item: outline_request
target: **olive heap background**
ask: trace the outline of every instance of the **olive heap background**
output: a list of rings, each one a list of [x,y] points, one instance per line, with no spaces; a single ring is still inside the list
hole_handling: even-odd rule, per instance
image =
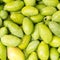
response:
[[[60,60],[60,1],[58,0],[0,0],[0,60]]]

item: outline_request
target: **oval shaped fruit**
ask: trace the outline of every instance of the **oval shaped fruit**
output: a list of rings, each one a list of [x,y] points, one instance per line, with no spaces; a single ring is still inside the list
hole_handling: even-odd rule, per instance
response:
[[[21,41],[22,40],[16,37],[17,36],[9,35],[5,35],[1,38],[1,42],[6,46],[10,46],[14,47],[19,45]]]
[[[39,30],[38,32],[39,23],[35,25],[35,28],[33,34],[32,32],[32,36],[33,40],[35,40],[39,39]]]
[[[58,11],[54,13],[52,17],[52,21],[59,22],[60,22],[60,11]]]
[[[8,47],[7,50],[7,52],[9,60],[25,60],[25,58],[24,54],[19,48],[15,47]]]
[[[26,16],[31,16],[39,14],[38,13],[38,9],[34,7],[30,6],[26,6],[22,8],[22,14]]]
[[[51,48],[50,51],[50,59],[52,60],[55,59],[53,60],[58,60],[59,56],[59,54],[56,48]]]
[[[21,44],[19,44],[19,48],[23,50],[24,49],[27,47],[30,41],[31,37],[30,35],[25,35],[22,40]]]
[[[43,3],[48,6],[51,6],[56,7],[59,2],[59,0],[43,0]]]
[[[22,1],[12,1],[9,3],[7,3],[4,7],[5,10],[10,11],[17,11],[21,9],[24,5],[24,2]]]
[[[6,54],[6,48],[0,41],[0,59],[2,60],[6,60],[7,55]]]
[[[44,24],[43,23],[39,23],[39,32],[40,36],[45,43],[50,43],[52,39],[52,33],[48,27]]]
[[[8,34],[8,31],[6,27],[2,27],[1,29],[0,27],[0,38],[3,37],[3,36]]]
[[[60,24],[55,22],[51,22],[53,21],[49,22],[49,24],[48,25],[50,29],[53,33],[55,35],[59,37],[60,37]]]
[[[27,55],[28,55],[37,49],[38,45],[39,45],[39,41],[31,41],[27,47],[26,50]]]
[[[49,47],[46,43],[42,42],[41,42],[38,47],[38,50],[37,51],[39,59],[44,60],[48,60],[49,56]]]
[[[16,24],[13,22],[9,20],[5,20],[7,21],[4,21],[4,24],[7,28],[8,26],[8,28],[11,33],[12,34],[18,37],[22,38],[23,36],[23,32],[21,28],[22,27],[20,27]]]
[[[51,42],[50,41],[50,46],[55,47],[59,47],[60,45],[60,37],[54,36]]]
[[[43,16],[41,14],[37,14],[39,15],[31,16],[30,19],[35,23],[37,23],[42,21],[43,20]]]
[[[11,17],[10,15],[11,20],[18,24],[22,24],[24,17],[23,15],[19,13],[13,13],[15,12],[11,13]]]
[[[36,0],[24,0],[26,6],[27,5],[34,6],[36,4]]]
[[[23,19],[23,29],[26,35],[29,35],[33,32],[34,26],[32,22],[29,18],[28,19],[27,17]]]
[[[49,7],[46,7],[42,9],[41,10],[41,14],[45,16],[50,15],[52,15],[57,11],[56,8],[48,6]]]
[[[28,58],[27,60],[38,60],[37,53],[36,52],[32,52]]]

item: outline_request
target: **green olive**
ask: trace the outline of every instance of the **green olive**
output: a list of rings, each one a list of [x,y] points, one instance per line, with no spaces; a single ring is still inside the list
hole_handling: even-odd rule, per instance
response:
[[[24,2],[22,1],[12,1],[9,3],[7,3],[4,7],[5,10],[10,11],[17,11],[21,9],[24,5]]]
[[[59,56],[59,54],[56,48],[51,48],[50,51],[50,59],[52,60],[55,59],[53,60],[58,60]]]
[[[28,18],[26,16],[23,20],[23,29],[26,35],[30,35],[33,31],[34,27],[33,22]]]
[[[40,59],[43,60],[48,60],[49,56],[49,47],[46,43],[42,42],[41,42],[38,47],[38,48],[37,52]]]
[[[38,9],[34,7],[30,6],[26,6],[22,8],[22,14],[26,16],[33,16],[38,14]]]

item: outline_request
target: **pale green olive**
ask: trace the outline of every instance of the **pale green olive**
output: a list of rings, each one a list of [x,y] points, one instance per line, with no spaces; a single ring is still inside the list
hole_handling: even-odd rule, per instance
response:
[[[22,24],[24,17],[23,15],[19,13],[13,13],[15,12],[11,13],[11,17],[10,15],[11,20],[18,24]]]
[[[30,41],[31,37],[30,35],[25,35],[22,40],[21,44],[19,44],[19,48],[23,50],[24,49],[27,47]]]
[[[36,52],[32,52],[28,58],[27,60],[38,60],[37,53]]]
[[[26,35],[30,35],[33,31],[34,27],[33,22],[28,18],[26,16],[23,20],[23,29]]]
[[[41,10],[41,14],[45,16],[50,15],[52,15],[57,11],[56,8],[48,6],[42,9]]]
[[[48,27],[46,27],[48,26],[42,23],[39,23],[39,34],[42,40],[46,43],[50,43],[51,42],[53,37],[52,38],[52,33]]]
[[[1,38],[1,42],[6,46],[10,46],[14,47],[19,45],[21,43],[21,39],[20,39],[17,37],[13,35],[5,35]]]
[[[22,8],[22,14],[26,16],[33,16],[38,14],[38,9],[34,7],[30,6],[26,6]]]
[[[8,28],[11,33],[12,34],[18,37],[22,38],[23,36],[23,32],[21,28],[22,27],[20,27],[16,24],[13,22],[9,20],[5,20],[7,21],[4,21],[4,24],[7,28],[8,26]]]
[[[29,43],[26,49],[26,51],[27,55],[31,54],[34,50],[35,52],[39,44],[39,41],[35,40],[37,41],[33,41]]]
[[[50,43],[51,46],[54,47],[59,47],[60,45],[60,37],[54,36],[53,37],[53,38],[51,42]]]
[[[37,52],[38,54],[39,59],[44,60],[48,60],[49,56],[49,46],[45,43],[43,41],[39,44]]]
[[[21,9],[24,5],[24,2],[22,1],[12,1],[9,3],[7,3],[4,7],[5,10],[10,11],[17,11]]]
[[[59,56],[59,54],[56,48],[51,48],[50,51],[50,59],[52,60],[55,59],[53,60],[58,60]]]

